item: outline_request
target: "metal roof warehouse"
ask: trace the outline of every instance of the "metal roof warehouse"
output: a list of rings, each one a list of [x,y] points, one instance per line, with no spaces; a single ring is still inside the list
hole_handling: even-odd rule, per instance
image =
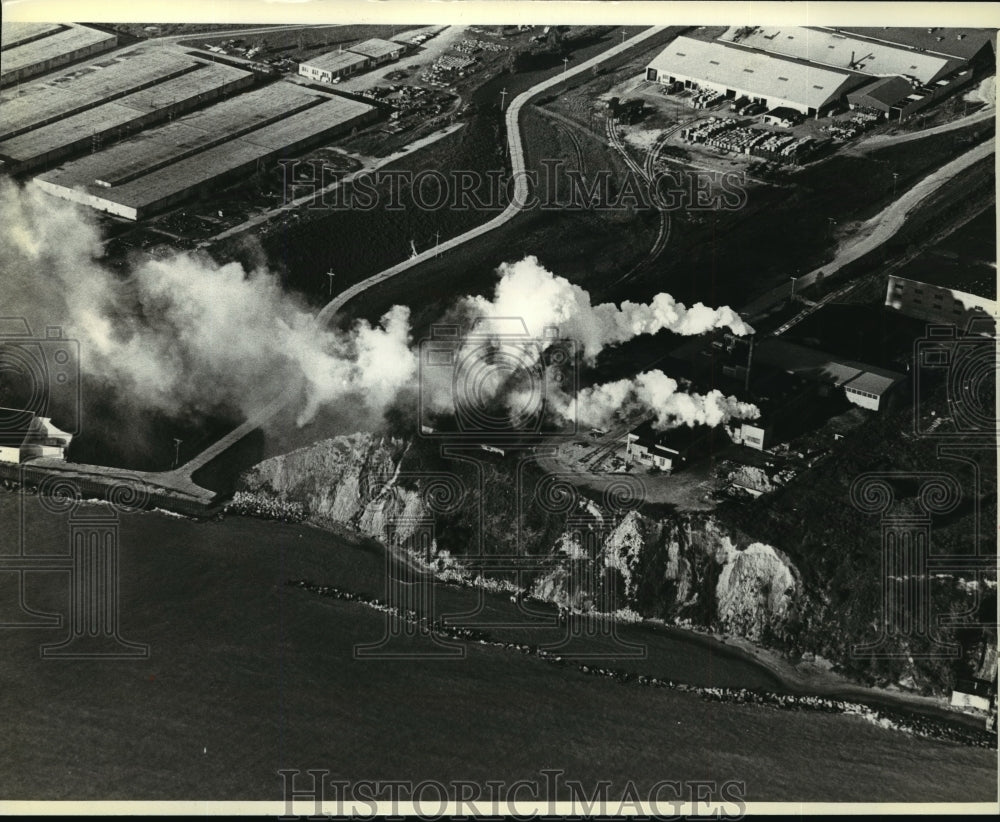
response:
[[[63,117],[39,114],[40,125],[27,124],[13,130],[13,136],[0,135],[0,154],[10,160],[13,172],[26,172],[57,161],[72,154],[99,147],[101,141],[109,142],[189,110],[197,105],[232,93],[253,83],[253,76],[247,71],[219,63],[197,61],[189,58],[183,67],[167,74],[154,84],[139,82],[140,89],[106,102],[100,100],[79,102],[75,95],[65,91],[52,102],[63,102]]]
[[[846,91],[864,82],[864,76],[853,72],[817,66],[716,41],[709,42],[682,36],[673,41],[647,65],[647,79],[668,83],[679,80],[702,87],[708,87],[732,97],[743,96],[764,101],[770,107],[788,107],[807,115],[817,114],[836,103]]]
[[[347,50],[368,58],[376,64],[397,58],[405,48],[399,43],[378,38],[372,38],[348,47]]]
[[[117,45],[118,36],[77,24],[65,24],[53,29],[19,29],[15,23],[13,27],[6,27],[2,49],[2,65],[0,69],[0,85],[9,85],[94,53],[105,51]]]
[[[862,39],[826,29],[790,26],[756,27],[749,31],[745,28],[731,27],[721,39],[765,52],[798,59],[832,68],[878,76],[897,76],[913,78],[921,84],[928,84],[950,73],[963,65],[962,61],[887,43]]]
[[[49,193],[133,220],[183,199],[204,185],[274,159],[282,151],[292,151],[339,133],[376,114],[374,107],[349,99],[320,93],[283,82],[249,92],[181,118],[172,123],[145,131],[108,149],[80,159],[36,177],[33,183]]]

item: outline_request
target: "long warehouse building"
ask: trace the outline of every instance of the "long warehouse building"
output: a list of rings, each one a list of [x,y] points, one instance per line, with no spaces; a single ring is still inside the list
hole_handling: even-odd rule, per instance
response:
[[[19,95],[11,91],[0,95],[0,104],[5,115],[0,130],[0,160],[12,174],[34,172],[76,154],[90,153],[148,127],[185,113],[202,104],[227,96],[252,85],[254,81],[252,73],[236,67],[199,59],[177,50],[143,48],[75,69],[48,80],[34,82],[21,87]]]
[[[3,23],[0,38],[0,87],[15,84],[91,55],[106,51],[115,47],[119,41],[116,35],[78,24]]]
[[[840,102],[847,92],[868,80],[864,75],[844,69],[813,65],[792,59],[742,48],[719,41],[705,41],[680,35],[646,66],[646,79],[668,85],[680,82],[687,88],[708,88],[732,98],[744,97],[762,102],[770,108],[788,107],[808,116],[820,116]]]
[[[814,64],[859,73],[873,77],[905,77],[915,84],[930,84],[964,66],[966,61],[947,56],[849,35],[829,29],[808,27],[775,25],[777,26],[732,27],[722,36],[721,40],[783,57],[798,59]]]
[[[293,153],[336,136],[378,117],[375,107],[346,98],[317,92],[286,82],[279,82],[238,96],[147,131],[114,146],[35,177],[33,183],[48,193],[134,221],[270,162],[285,153]]]

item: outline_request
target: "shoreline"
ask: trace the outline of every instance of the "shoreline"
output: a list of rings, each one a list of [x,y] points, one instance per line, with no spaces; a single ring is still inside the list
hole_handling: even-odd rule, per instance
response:
[[[673,625],[657,618],[644,618],[638,622],[625,622],[644,630],[660,630],[675,639],[742,659],[756,666],[777,680],[780,690],[797,697],[857,701],[867,706],[911,713],[925,718],[960,724],[970,728],[985,729],[986,717],[952,709],[946,697],[926,696],[861,684],[814,663],[796,665],[775,650],[756,645],[747,639],[697,627]],[[320,522],[307,518],[292,524],[304,525],[331,535],[360,550],[390,550],[378,540],[341,523]],[[500,593],[476,582],[476,578],[450,576],[446,579],[434,573],[433,578],[441,584],[459,584],[465,587],[476,588],[495,595]],[[243,513],[234,515],[268,520]],[[556,607],[552,602],[538,601]]]
[[[970,725],[899,708],[872,705],[833,697],[782,693],[759,688],[699,686],[670,678],[599,666],[590,661],[582,662],[572,656],[564,656],[529,643],[500,640],[484,630],[445,625],[440,619],[432,621],[415,611],[401,609],[375,598],[330,585],[319,585],[304,579],[287,579],[284,584],[314,595],[358,604],[393,616],[423,630],[431,635],[532,656],[546,663],[575,670],[585,675],[613,679],[621,685],[660,688],[696,695],[705,700],[734,704],[746,704],[792,711],[813,711],[854,716],[883,728],[923,738],[991,750],[996,750],[996,739],[981,725]]]

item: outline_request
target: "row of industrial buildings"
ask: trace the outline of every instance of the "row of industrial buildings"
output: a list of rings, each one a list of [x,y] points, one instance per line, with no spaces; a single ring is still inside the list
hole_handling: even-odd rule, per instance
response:
[[[856,28],[852,29],[791,26],[732,26],[713,41],[690,36],[678,36],[646,66],[646,79],[671,87],[712,91],[731,99],[758,102],[773,110],[789,109],[809,117],[822,117],[846,107],[876,111],[887,117],[902,119],[972,80],[976,66],[995,60],[996,32],[977,29]]]
[[[379,118],[379,108],[352,96],[259,74],[248,61],[224,59],[175,44],[147,41],[116,49],[118,37],[86,26],[7,23],[3,25],[3,86],[0,90],[0,172],[27,177],[46,192],[126,219],[138,220],[226,181],[266,167],[276,159],[327,142]],[[351,47],[372,65],[397,57],[403,47],[390,41],[370,40]]]
[[[775,336],[758,340],[753,336],[741,338],[727,333],[715,340],[707,350],[698,340],[686,342],[670,354],[675,369],[698,381],[708,379],[715,387],[757,404],[761,415],[754,419],[733,419],[721,430],[701,426],[658,429],[648,420],[629,432],[624,440],[626,464],[638,464],[670,474],[704,453],[734,443],[763,452],[799,428],[819,407],[833,407],[840,400],[875,413],[893,407],[912,383],[912,374],[853,359]],[[994,336],[1000,311],[995,289],[932,274],[917,280],[893,274],[887,276],[883,318],[879,327],[883,334],[897,322],[929,323],[935,334],[928,338],[944,363],[953,353],[947,350],[963,334],[968,340]],[[984,361],[992,365],[992,355]]]

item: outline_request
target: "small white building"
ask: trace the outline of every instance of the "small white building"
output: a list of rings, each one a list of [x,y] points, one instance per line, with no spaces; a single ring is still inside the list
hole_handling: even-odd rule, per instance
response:
[[[48,417],[37,416],[33,412],[15,409],[0,408],[0,419],[4,424],[0,426],[0,462],[21,463],[31,459],[43,457],[59,459],[65,459],[65,453],[72,439],[72,435],[57,428]]]
[[[338,51],[325,54],[300,64],[298,70],[299,75],[318,82],[330,83],[339,78],[348,77],[369,67],[368,60],[361,55],[355,54],[349,51]]]
[[[729,429],[730,435],[734,442],[756,450],[763,451],[771,445],[771,427],[761,419],[736,421]]]
[[[995,696],[994,688],[990,682],[978,679],[959,680],[952,692],[950,704],[963,710],[971,710],[986,713],[990,712]]]
[[[346,50],[365,58],[368,66],[372,67],[382,65],[397,60],[403,55],[404,45],[393,41],[377,38],[373,38],[348,47]]]

